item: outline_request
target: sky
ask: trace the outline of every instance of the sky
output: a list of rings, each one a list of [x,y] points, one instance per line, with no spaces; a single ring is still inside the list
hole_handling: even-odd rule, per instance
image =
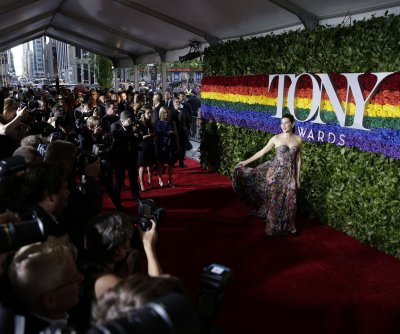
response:
[[[21,76],[22,74],[22,64],[23,50],[22,45],[20,45],[11,49],[13,54],[15,70],[16,72],[16,76]]]

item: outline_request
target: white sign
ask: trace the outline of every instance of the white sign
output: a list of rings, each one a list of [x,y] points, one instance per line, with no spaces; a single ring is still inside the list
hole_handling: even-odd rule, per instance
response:
[[[344,109],[332,83],[332,81],[328,74],[317,74],[303,73],[296,76],[295,74],[275,74],[269,75],[269,82],[268,91],[269,91],[275,78],[278,78],[278,92],[277,111],[274,117],[281,118],[283,114],[284,97],[284,82],[286,77],[292,80],[288,90],[287,98],[289,111],[295,118],[298,122],[306,122],[311,121],[312,123],[325,124],[321,119],[320,114],[323,90],[325,90],[333,108],[333,110],[341,127],[344,127],[369,131],[370,130],[363,126],[363,121],[365,109],[370,100],[375,94],[379,86],[386,77],[395,72],[383,72],[379,73],[370,73],[376,76],[377,80],[373,88],[370,92],[368,96],[364,99],[360,85],[359,78],[363,73],[345,73],[341,74],[347,79],[347,95]],[[305,120],[299,120],[296,115],[295,102],[296,88],[298,80],[303,76],[307,76],[311,79],[312,87],[312,103],[309,115]],[[346,116],[349,108],[349,101],[350,91],[353,95],[356,109],[355,110],[353,125],[345,125]]]

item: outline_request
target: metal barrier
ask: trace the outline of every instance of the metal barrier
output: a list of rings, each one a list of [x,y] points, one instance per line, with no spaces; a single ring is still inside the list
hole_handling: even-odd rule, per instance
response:
[[[191,141],[200,142],[200,138],[201,122],[201,117],[192,117],[191,128],[189,136],[189,140]]]

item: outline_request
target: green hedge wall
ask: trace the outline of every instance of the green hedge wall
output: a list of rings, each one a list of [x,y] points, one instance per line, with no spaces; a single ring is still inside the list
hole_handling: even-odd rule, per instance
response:
[[[387,253],[400,257],[400,190],[399,183],[400,161],[373,154],[326,144],[304,142],[302,154],[301,189],[299,193],[299,205],[300,213],[313,217]],[[204,51],[204,69],[206,75],[231,75],[318,72],[328,73],[335,72],[379,72],[400,70],[400,17],[392,15],[356,22],[352,26],[320,27],[312,31],[304,30],[252,39],[231,41],[212,46]],[[203,122],[201,136],[201,162],[204,167],[230,176],[235,165],[240,161],[247,158],[263,147],[272,135],[265,132],[242,128],[220,123]],[[271,154],[264,158],[269,159]]]
[[[281,35],[269,35],[261,38],[241,39],[218,44],[208,48],[204,51],[203,68],[205,75],[234,75],[255,74],[300,73],[306,72],[315,73],[373,72],[399,71],[400,59],[400,16],[389,15],[368,20],[355,22],[352,26],[340,26],[333,27],[321,26],[314,30],[303,30],[285,33]]]

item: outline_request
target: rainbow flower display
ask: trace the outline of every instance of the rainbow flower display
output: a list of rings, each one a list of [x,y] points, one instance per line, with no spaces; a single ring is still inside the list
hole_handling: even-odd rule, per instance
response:
[[[307,141],[322,142],[330,142],[340,146],[356,147],[363,151],[377,153],[394,158],[400,159],[400,72],[396,72],[384,79],[376,92],[365,107],[363,125],[367,130],[357,129],[347,126],[352,124],[356,107],[352,93],[348,97],[347,80],[342,74],[331,74],[330,76],[341,104],[344,109],[348,98],[346,120],[345,127],[340,126],[326,92],[322,92],[319,114],[325,124],[315,123],[311,120],[306,122],[297,121],[295,131]],[[268,91],[269,83],[269,75],[252,75],[231,77],[219,76],[207,76],[203,78],[201,95],[202,103],[202,117],[207,120],[216,121],[238,126],[256,129],[276,134],[281,132],[279,118],[274,117],[277,111],[278,97],[278,88],[273,86]],[[300,120],[307,118],[310,113],[313,92],[311,80],[306,76],[302,76],[296,86],[295,102],[296,118]],[[362,74],[359,79],[364,99],[369,95],[377,80],[375,75],[369,74]],[[286,80],[284,92],[284,108],[283,113],[289,112],[286,99],[290,80]]]

